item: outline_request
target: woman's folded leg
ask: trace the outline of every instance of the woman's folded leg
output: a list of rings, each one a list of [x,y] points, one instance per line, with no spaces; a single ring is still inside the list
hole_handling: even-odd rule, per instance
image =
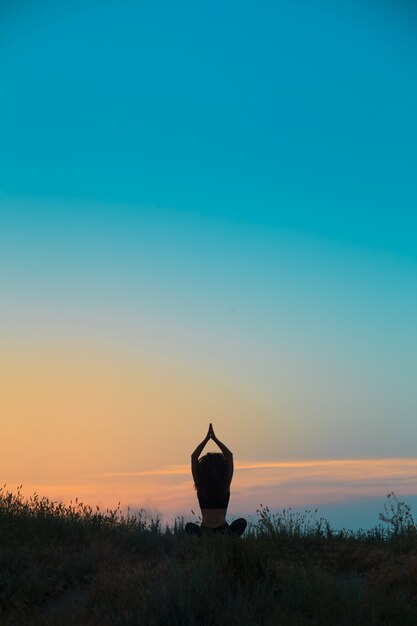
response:
[[[243,518],[239,518],[235,520],[230,524],[228,529],[230,533],[237,536],[241,536],[244,532],[247,526],[247,521]]]
[[[190,522],[185,525],[185,530],[188,535],[201,535],[201,528],[198,524]]]

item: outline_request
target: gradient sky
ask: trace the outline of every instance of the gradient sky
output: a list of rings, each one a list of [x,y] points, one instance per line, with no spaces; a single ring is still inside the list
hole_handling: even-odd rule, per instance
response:
[[[417,494],[414,476],[417,432],[417,11],[410,2],[287,2],[79,1],[5,2],[0,7],[0,245],[1,482],[29,485],[55,497],[85,495],[91,503],[119,501],[175,514],[174,500],[184,511],[195,499],[189,477],[169,469],[183,466],[211,420],[238,460],[235,510],[253,512],[257,493],[271,506],[332,504],[385,495],[394,487],[411,498]],[[321,465],[313,486],[303,462],[350,460],[327,487],[336,465]],[[290,461],[291,480],[282,481],[282,461]],[[405,468],[400,482],[395,468]],[[153,476],[165,476],[163,487]],[[366,479],[361,488],[356,471]]]

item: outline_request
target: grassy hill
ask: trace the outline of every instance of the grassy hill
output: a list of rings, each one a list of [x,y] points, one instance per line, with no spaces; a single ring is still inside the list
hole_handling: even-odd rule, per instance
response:
[[[417,529],[408,507],[391,496],[383,517],[386,524],[365,532],[334,531],[325,520],[288,511],[273,515],[265,507],[258,511],[258,523],[250,527],[243,538],[215,536],[201,538],[185,536],[181,518],[171,527],[162,527],[158,519],[149,519],[145,513],[123,516],[119,510],[102,512],[77,502],[68,507],[37,496],[27,499],[2,489],[0,493],[0,625],[5,626],[51,625],[196,626],[238,625],[243,626],[311,626],[315,625],[348,626],[362,625],[413,626],[417,623]]]

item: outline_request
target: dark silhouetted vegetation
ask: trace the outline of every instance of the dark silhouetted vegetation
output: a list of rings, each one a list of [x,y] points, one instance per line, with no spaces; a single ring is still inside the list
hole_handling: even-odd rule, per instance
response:
[[[189,537],[184,534],[184,520],[178,518],[172,526],[164,526],[144,512],[123,514],[120,509],[103,512],[78,502],[65,505],[35,495],[26,500],[19,492],[12,494],[3,489],[0,493],[0,625],[5,626],[49,625],[196,626],[238,625],[243,626],[307,626],[311,625],[352,626],[358,625],[415,626],[417,622],[417,528],[409,507],[390,493],[378,526],[364,531],[335,530],[315,512],[296,513],[290,510],[274,513],[262,506],[257,512],[257,522],[250,525],[243,538],[225,536]]]

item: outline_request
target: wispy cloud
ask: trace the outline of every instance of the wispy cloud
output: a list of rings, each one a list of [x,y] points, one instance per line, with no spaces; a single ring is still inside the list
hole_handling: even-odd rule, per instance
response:
[[[98,474],[97,477],[102,478],[123,478],[147,476],[174,476],[185,475],[190,474],[190,465],[172,465],[166,467],[157,469],[125,472],[113,472]]]
[[[379,458],[375,459],[338,459],[256,462],[237,461],[235,465],[236,470],[233,483],[230,512],[254,513],[261,503],[268,504],[271,509],[292,506],[319,506],[326,503],[339,503],[370,497],[383,497],[393,489],[400,495],[417,495],[417,458]],[[93,505],[98,504],[102,507],[115,507],[119,501],[121,505],[160,511],[167,519],[197,507],[196,497],[188,463],[149,470],[104,473],[72,484],[41,484],[23,486],[26,494],[36,492],[57,499],[68,500],[78,498]]]
[[[283,477],[291,474],[295,477],[301,474],[327,477],[331,476],[343,479],[356,477],[361,480],[364,475],[383,478],[397,476],[409,476],[410,470],[414,474],[417,469],[417,458],[399,458],[390,457],[386,458],[340,459],[329,459],[261,462],[249,462],[241,461],[234,464],[237,472],[248,470],[283,470]],[[190,474],[190,464],[179,464],[156,469],[125,472],[113,472],[98,474],[99,478],[116,478],[150,476],[181,476]]]

